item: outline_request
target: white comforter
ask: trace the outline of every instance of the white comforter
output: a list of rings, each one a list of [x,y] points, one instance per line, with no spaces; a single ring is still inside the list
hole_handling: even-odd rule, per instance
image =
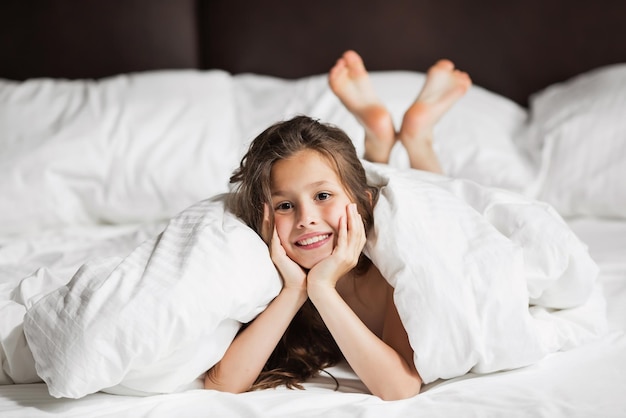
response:
[[[384,166],[367,166],[371,182],[383,185],[375,213],[375,235],[368,240],[366,251],[395,289],[394,298],[414,352],[415,364],[425,382],[462,375],[469,371],[484,373],[520,367],[536,362],[548,353],[572,347],[603,332],[605,326],[602,293],[593,290],[598,270],[586,249],[556,212],[547,204],[532,201],[507,191],[484,187],[470,181],[449,179],[418,171],[398,171]]]
[[[3,135],[0,157],[0,231],[7,243],[13,234],[62,234],[75,228],[103,229],[102,221],[118,228],[127,223],[161,221],[206,196],[227,191],[227,179],[250,139],[270,123],[302,112],[339,125],[351,135],[358,150],[362,150],[362,130],[329,90],[324,76],[293,81],[212,71],[208,72],[162,72],[121,76],[99,81],[32,80],[24,83],[0,82],[0,123]],[[174,391],[187,386],[220,356],[240,321],[252,317],[278,292],[279,280],[259,239],[225,213],[219,201],[204,201],[195,206],[196,217],[185,211],[156,239],[132,240],[141,250],[115,248],[94,254],[122,256],[107,259],[91,282],[84,273],[95,272],[96,259],[68,284],[87,252],[57,248],[26,264],[10,251],[29,253],[28,244],[2,247],[0,298],[0,383],[29,382],[44,376],[54,396],[78,397],[99,389],[137,393]],[[415,172],[397,173],[368,165],[371,180],[385,186],[376,211],[376,229],[367,246],[368,253],[396,289],[396,301],[415,352],[415,361],[425,380],[517,367],[534,362],[549,352],[580,344],[603,331],[603,301],[593,287],[596,271],[584,248],[549,206],[498,190]],[[447,174],[526,193],[552,203],[561,214],[624,217],[623,110],[625,66],[592,73],[542,92],[531,101],[530,112],[475,85],[438,125],[436,147]],[[371,75],[397,123],[423,83],[423,74],[395,72]],[[153,266],[163,262],[166,256],[172,273],[153,280]],[[64,271],[41,270],[16,283],[35,269],[61,260]],[[395,147],[391,162],[397,166],[407,165],[401,149]],[[241,227],[238,241],[224,233],[229,225]],[[250,294],[217,289],[217,283],[229,284]],[[235,266],[253,271],[243,278],[233,274]],[[517,146],[526,150],[535,166],[529,167]],[[22,320],[27,310],[27,346]],[[189,228],[189,219],[206,228]],[[123,309],[131,299],[137,310]],[[72,303],[75,315],[63,314]],[[187,291],[168,292],[180,285]]]
[[[395,300],[415,353],[414,361],[425,382],[460,376],[470,371],[481,373],[520,367],[536,362],[548,353],[581,344],[604,331],[603,299],[593,289],[597,269],[583,245],[548,205],[528,200],[516,194],[417,171],[403,171],[367,164],[369,179],[383,188],[375,211],[376,227],[365,250],[395,288]],[[77,398],[99,390],[136,394],[174,392],[191,386],[202,373],[219,359],[242,321],[251,320],[279,290],[280,283],[262,241],[224,208],[222,198],[202,201],[174,217],[158,237],[146,241],[125,258],[88,262],[69,283],[40,298],[41,288],[24,285],[46,275],[42,271],[24,280],[9,305],[13,310],[20,303],[31,306],[25,317],[24,329],[39,377],[43,378],[53,396]],[[13,376],[29,375],[34,369],[24,344],[3,344]],[[18,325],[13,335],[24,341]]]

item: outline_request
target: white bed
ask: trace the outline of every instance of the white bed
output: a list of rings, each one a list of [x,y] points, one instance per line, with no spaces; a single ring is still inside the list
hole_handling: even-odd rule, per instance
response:
[[[68,281],[84,262],[105,257],[123,257],[164,229],[169,218],[196,202],[228,190],[228,178],[252,138],[270,123],[302,112],[345,128],[361,152],[361,130],[328,89],[324,75],[289,80],[250,74],[234,75],[221,71],[180,71],[127,74],[98,81],[38,79],[22,82],[0,81],[0,188],[0,314],[4,372],[22,359],[7,360],[25,347],[7,346],[16,342],[26,308],[48,292]],[[529,366],[491,373],[470,373],[429,383],[418,397],[396,402],[384,402],[372,395],[345,364],[328,370],[339,382],[324,374],[305,384],[306,391],[279,389],[233,395],[199,389],[197,380],[163,394],[131,396],[128,390],[106,389],[120,394],[96,392],[75,399],[51,397],[44,382],[0,385],[0,415],[4,417],[187,416],[303,417],[326,416],[403,417],[407,416],[616,417],[626,416],[626,188],[626,66],[618,65],[593,71],[536,93],[528,109],[475,85],[441,122],[436,133],[437,150],[447,174],[550,203],[564,218],[600,268],[598,280],[606,305],[607,330],[576,346],[550,354]],[[424,74],[412,72],[374,72],[373,81],[397,121],[420,88]],[[403,168],[408,164],[401,148],[393,149],[392,166]]]

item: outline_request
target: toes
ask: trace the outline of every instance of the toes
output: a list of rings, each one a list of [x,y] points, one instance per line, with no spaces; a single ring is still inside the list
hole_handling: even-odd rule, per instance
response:
[[[441,70],[452,71],[454,68],[454,63],[451,61],[447,59],[441,59],[437,61],[433,67],[434,68]]]
[[[366,72],[364,63],[360,55],[354,51],[349,50],[344,53],[343,57],[350,72],[356,74],[354,75],[359,75]]]

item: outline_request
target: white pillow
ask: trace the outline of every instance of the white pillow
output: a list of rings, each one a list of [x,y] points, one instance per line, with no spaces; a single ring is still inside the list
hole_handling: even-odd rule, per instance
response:
[[[626,217],[626,188],[623,183],[626,176],[626,63],[601,68],[582,74],[565,82],[553,85],[531,97],[530,105],[531,117],[528,135],[528,145],[539,161],[540,171],[532,190],[535,196],[550,203],[564,216],[590,215],[604,217]]]
[[[527,118],[527,111],[513,101],[474,85],[468,92],[437,124],[435,134],[435,146],[446,174],[455,177],[466,178],[488,185],[522,191],[532,179],[533,173],[523,155],[515,146],[514,137],[522,130]],[[363,129],[329,89],[326,74],[293,80],[288,80],[251,74],[233,76],[239,128],[246,143],[272,123],[301,114],[305,114],[342,128],[352,139],[359,155],[363,155]],[[374,87],[391,114],[397,129],[406,110],[416,98],[425,80],[424,73],[401,71],[388,71],[370,73]],[[402,146],[396,146],[392,153],[390,164],[396,167],[408,167],[408,157]]]
[[[363,153],[363,129],[329,89],[326,74],[293,80],[250,74],[234,76],[222,71],[182,71],[178,70],[121,75],[97,81],[77,80],[34,79],[23,82],[0,80],[0,188],[4,196],[0,203],[0,233],[14,233],[73,224],[133,222],[168,218],[195,202],[228,189],[228,180],[250,141],[262,130],[274,122],[300,114],[307,114],[343,128],[353,139],[358,152]],[[512,144],[512,138],[526,117],[524,109],[507,99],[473,86],[468,93],[437,126],[435,143],[445,170],[450,176],[467,178],[486,184],[519,190],[530,179],[523,160]],[[420,72],[372,72],[372,80],[397,124],[417,95],[425,77]],[[397,147],[390,162],[396,166],[408,165],[406,155]]]
[[[132,222],[168,218],[197,201],[226,191],[229,176],[240,155],[240,149],[231,142],[235,117],[230,74],[220,71],[163,71],[123,75],[97,81],[79,80],[32,79],[24,82],[0,81],[0,185],[4,197],[0,201],[0,233],[11,233],[70,224],[82,224],[98,222]]]
[[[219,360],[242,323],[252,320],[280,290],[282,283],[270,258],[267,247],[254,231],[224,209],[224,198],[217,197],[192,206],[173,218],[161,234],[139,246],[125,258],[112,258],[91,261],[80,268],[68,284],[43,297],[28,310],[24,319],[24,332],[33,355],[37,371],[53,397],[77,398],[102,390],[118,393],[167,393],[176,391],[189,385]]]
[[[534,174],[524,156],[516,147],[515,138],[523,128],[528,117],[526,109],[509,99],[474,84],[468,91],[442,118],[435,127],[434,136],[434,146],[446,175],[451,177],[469,179],[488,186],[494,186],[522,192],[532,179]],[[425,80],[424,73],[397,72],[372,73],[372,80],[384,103],[388,106],[397,128],[399,128],[404,112],[416,98]],[[391,165],[397,167],[408,167],[408,157],[403,147],[397,146],[393,150]]]

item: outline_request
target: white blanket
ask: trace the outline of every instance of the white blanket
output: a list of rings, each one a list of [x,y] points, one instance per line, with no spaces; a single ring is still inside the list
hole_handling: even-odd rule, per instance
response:
[[[395,288],[395,302],[415,353],[415,364],[425,382],[462,375],[469,371],[484,373],[524,366],[538,361],[548,353],[578,345],[605,330],[604,304],[599,292],[594,293],[593,288],[598,270],[586,249],[556,212],[547,204],[531,201],[519,195],[498,189],[484,187],[466,180],[454,180],[414,170],[397,171],[388,167],[367,164],[370,181],[383,186],[375,212],[375,231],[368,241],[366,251],[376,265]],[[581,308],[558,311],[549,308],[573,308],[585,304]],[[529,310],[529,303],[536,305]]]
[[[602,300],[592,291],[597,269],[584,247],[550,206],[501,190],[483,187],[468,181],[450,179],[416,171],[396,171],[391,168],[366,164],[370,181],[382,186],[375,213],[375,229],[367,242],[366,251],[395,289],[395,301],[415,352],[414,361],[425,382],[462,375],[469,371],[488,372],[519,367],[538,361],[548,353],[578,345],[604,330]],[[130,393],[174,392],[190,384],[221,357],[241,322],[250,320],[277,294],[280,284],[266,248],[256,234],[225,210],[221,198],[200,202],[175,217],[158,237],[147,241],[126,258],[87,263],[68,284],[38,300],[26,313],[24,329],[38,372],[54,397],[79,397],[100,390]]]
[[[140,245],[125,258],[109,258],[91,261],[82,266],[68,283],[38,300],[26,313],[23,328],[34,358],[38,375],[46,382],[52,396],[76,398],[101,390],[117,393],[145,394],[174,392],[185,389],[220,359],[242,323],[252,320],[280,290],[280,280],[268,254],[267,247],[256,233],[225,209],[223,195],[195,204],[172,219],[162,233]]]

